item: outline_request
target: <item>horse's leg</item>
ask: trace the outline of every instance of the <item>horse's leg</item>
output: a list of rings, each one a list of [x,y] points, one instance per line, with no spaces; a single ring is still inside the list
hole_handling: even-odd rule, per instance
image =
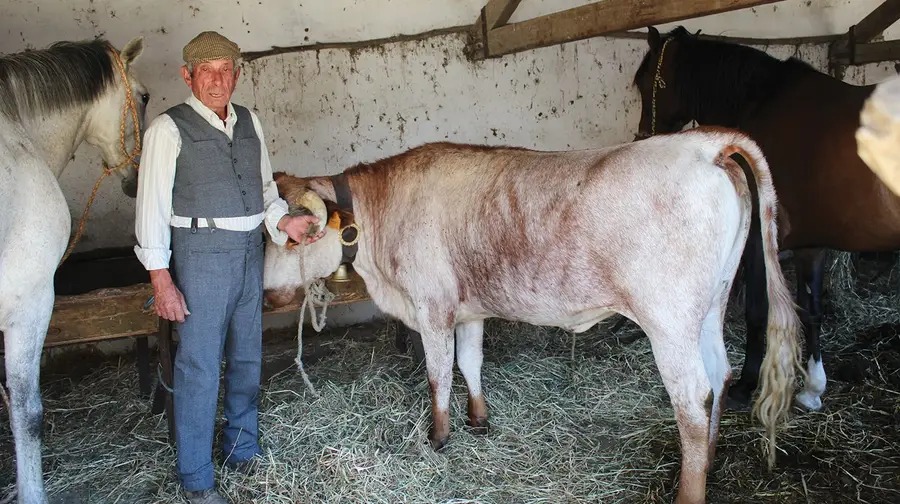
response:
[[[47,281],[43,286],[21,298],[16,306],[10,306],[6,311],[5,323],[2,328],[5,339],[5,357],[7,385],[9,389],[10,417],[16,457],[18,502],[24,504],[42,504],[47,502],[43,483],[41,455],[43,412],[39,386],[40,362],[43,344],[53,309],[54,295],[52,283]],[[5,293],[0,293],[0,298],[7,297]]]
[[[820,343],[820,330],[822,318],[821,299],[826,251],[822,249],[810,249],[797,252],[795,256],[795,262],[797,273],[797,281],[798,303],[800,307],[800,317],[806,336],[808,359],[808,378],[803,389],[796,397],[797,401],[810,410],[819,410],[822,406],[821,396],[825,391],[827,379],[822,362]]]
[[[751,226],[742,259],[744,268],[745,290],[745,311],[746,331],[745,356],[740,378],[728,391],[728,406],[735,409],[743,409],[749,406],[751,398],[758,384],[760,367],[765,353],[765,335],[769,308],[767,294],[764,259],[758,218],[751,220]]]
[[[0,253],[3,257],[0,263],[0,331],[4,332],[6,377],[10,398],[10,419],[16,456],[18,503],[23,504],[42,504],[47,502],[42,473],[42,447],[43,411],[39,385],[41,355],[54,305],[54,273],[65,249],[70,230],[70,215],[65,198],[52,172],[36,158],[25,156],[19,159],[21,175],[13,182],[0,176],[0,189],[14,187],[21,194],[40,194],[39,200],[25,200],[31,205],[22,205],[22,198],[0,198],[0,215],[7,219],[6,234],[0,236]],[[19,206],[9,205],[18,200]]]
[[[421,334],[432,401],[432,412],[433,424],[429,433],[429,439],[434,450],[439,450],[449,441],[450,431],[449,408],[453,372],[454,350],[454,331],[452,327],[441,327],[425,323],[421,329]]]
[[[458,325],[456,329],[456,341],[457,363],[460,370],[467,383],[468,391],[468,425],[474,428],[474,433],[481,434],[487,433],[489,424],[486,401],[483,395],[481,384],[481,371],[483,359],[482,343],[483,339],[483,321],[477,321]]]

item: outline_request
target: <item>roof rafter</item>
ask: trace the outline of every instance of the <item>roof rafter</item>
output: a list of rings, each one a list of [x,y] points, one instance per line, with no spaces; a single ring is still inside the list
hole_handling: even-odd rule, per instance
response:
[[[870,42],[900,18],[900,0],[886,0],[858,23],[850,27],[843,39],[832,44],[830,51],[830,62],[833,67],[856,65],[900,59],[900,45],[897,41],[879,42]]]
[[[783,1],[779,0],[604,0],[511,24],[506,24],[521,0],[489,0],[483,9],[472,30],[473,40],[469,52],[473,59],[491,58],[525,50],[579,40],[647,26],[672,22]]]

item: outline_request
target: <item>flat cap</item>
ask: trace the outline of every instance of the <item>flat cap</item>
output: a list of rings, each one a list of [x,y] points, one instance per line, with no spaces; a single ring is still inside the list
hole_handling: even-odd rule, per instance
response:
[[[230,59],[236,62],[241,57],[240,48],[234,42],[214,31],[204,31],[198,35],[185,45],[183,49],[183,58],[186,64],[193,64],[205,61],[221,59]]]

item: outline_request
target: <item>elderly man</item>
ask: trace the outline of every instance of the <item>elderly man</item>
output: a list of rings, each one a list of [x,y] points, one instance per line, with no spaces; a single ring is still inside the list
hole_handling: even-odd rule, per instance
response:
[[[184,47],[181,75],[192,92],[185,102],[171,107],[152,121],[145,134],[139,175],[135,230],[137,239],[136,256],[149,271],[155,295],[155,309],[159,316],[178,323],[180,342],[176,357],[173,388],[177,451],[177,472],[189,502],[209,504],[226,503],[214,488],[214,468],[211,456],[221,361],[225,356],[223,458],[230,467],[245,470],[260,451],[258,439],[258,397],[261,363],[261,327],[264,225],[276,243],[284,244],[288,237],[298,242],[312,243],[322,235],[308,236],[316,217],[288,215],[286,202],[279,197],[259,120],[253,112],[230,102],[239,74],[239,46],[216,32],[202,32]]]

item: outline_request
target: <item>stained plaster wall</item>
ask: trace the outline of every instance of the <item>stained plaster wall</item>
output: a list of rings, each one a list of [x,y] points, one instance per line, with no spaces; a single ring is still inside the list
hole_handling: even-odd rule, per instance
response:
[[[438,140],[526,146],[541,149],[576,149],[629,141],[637,126],[641,107],[631,81],[647,44],[641,39],[594,38],[473,63],[463,58],[464,34],[451,33],[420,40],[388,43],[364,48],[305,50],[246,62],[234,101],[251,106],[261,117],[274,167],[297,175],[332,174],[354,164],[390,155],[425,142]],[[357,42],[473,23],[484,0],[340,0],[322,1],[256,0],[163,0],[151,3],[135,0],[7,0],[0,5],[0,53],[45,46],[55,40],[105,36],[120,47],[134,36],[145,36],[146,49],[136,67],[154,95],[148,111],[150,118],[184,99],[188,90],[178,75],[181,46],[202,29],[219,29],[248,51],[321,42]],[[791,37],[842,33],[882,0],[788,1],[684,22],[691,31],[744,37]],[[134,202],[121,194],[117,183],[106,181],[93,206],[79,249],[132,245]],[[60,180],[75,220],[80,215],[100,168],[96,150],[82,145]],[[579,0],[523,0],[511,23],[586,3]],[[776,57],[797,56],[826,71],[827,48],[821,45],[764,47]],[[892,62],[851,69],[844,77],[850,83],[875,83],[896,73]],[[378,313],[370,303],[330,309],[329,322],[338,323],[368,319]],[[885,34],[890,39],[896,26]]]

